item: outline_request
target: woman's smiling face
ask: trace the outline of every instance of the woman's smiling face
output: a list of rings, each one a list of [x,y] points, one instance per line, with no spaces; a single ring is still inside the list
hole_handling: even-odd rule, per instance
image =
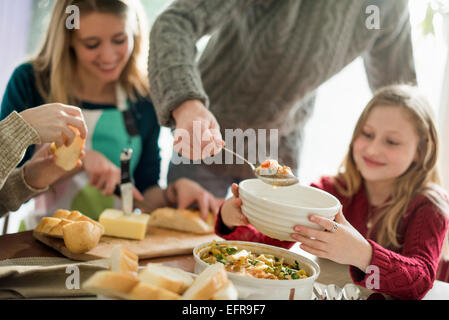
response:
[[[81,16],[80,25],[80,29],[76,30],[72,40],[72,44],[77,60],[77,70],[86,73],[103,83],[109,83],[118,80],[130,57],[133,49],[133,35],[127,30],[125,21],[119,16],[113,14],[99,13],[95,12]]]
[[[368,182],[392,182],[406,171],[417,157],[417,150],[419,139],[411,118],[407,111],[397,106],[386,106],[380,105],[373,108],[370,112],[360,134],[355,138],[353,146],[353,157],[357,167],[364,179]]]

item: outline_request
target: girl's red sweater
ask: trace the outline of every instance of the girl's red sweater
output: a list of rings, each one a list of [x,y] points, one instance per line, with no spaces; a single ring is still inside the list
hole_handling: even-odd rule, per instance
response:
[[[449,219],[427,198],[423,196],[417,196],[411,201],[408,211],[402,220],[399,229],[400,240],[403,245],[401,249],[397,251],[390,250],[381,246],[374,241],[375,233],[367,238],[367,223],[369,217],[375,215],[375,208],[369,204],[363,187],[351,200],[340,195],[336,190],[331,177],[323,177],[319,182],[311,185],[338,197],[343,206],[344,217],[369,241],[373,249],[372,260],[368,270],[363,271],[353,266],[349,266],[351,276],[355,284],[366,287],[378,292],[400,299],[421,299],[432,288],[440,260],[442,247],[449,224]],[[252,226],[240,226],[231,231],[224,225],[219,213],[215,228],[217,235],[228,240],[237,240],[259,242],[290,249],[294,242],[276,240],[260,233]]]

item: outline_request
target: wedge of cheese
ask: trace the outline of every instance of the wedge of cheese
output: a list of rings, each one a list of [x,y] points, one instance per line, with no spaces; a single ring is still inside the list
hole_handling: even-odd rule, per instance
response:
[[[144,239],[146,232],[148,223],[149,215],[147,214],[136,214],[134,213],[128,216],[123,211],[114,209],[106,209],[100,216],[99,220],[100,224],[104,226],[105,231],[104,235],[122,238],[141,240]]]

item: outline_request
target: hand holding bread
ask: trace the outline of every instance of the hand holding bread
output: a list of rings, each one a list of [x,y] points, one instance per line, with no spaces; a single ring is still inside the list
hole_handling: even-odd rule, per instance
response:
[[[53,103],[37,107],[26,109],[20,113],[21,117],[32,127],[34,128],[39,135],[42,143],[55,143],[58,148],[63,145],[70,146],[75,138],[75,132],[68,127],[71,126],[76,129],[80,133],[81,139],[86,139],[87,133],[87,127],[81,110],[77,107],[57,103]]]

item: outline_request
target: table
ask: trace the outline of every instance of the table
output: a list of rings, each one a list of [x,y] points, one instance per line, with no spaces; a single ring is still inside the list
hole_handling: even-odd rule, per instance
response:
[[[0,236],[0,260],[30,257],[63,257],[60,253],[52,249],[33,238],[32,231],[27,231],[19,233]],[[347,265],[338,264],[329,260],[318,258],[305,252],[299,248],[298,243],[290,249],[315,261],[319,264],[321,271],[317,282],[324,284],[335,284],[342,287],[347,283],[352,282]],[[180,255],[176,256],[139,260],[139,265],[144,266],[150,263],[158,262],[170,266],[180,268],[189,272],[194,272],[195,261],[192,255]],[[434,287],[425,295],[424,300],[449,300],[449,283],[438,281],[434,281]],[[370,290],[360,287],[362,294],[368,296],[374,292]]]

